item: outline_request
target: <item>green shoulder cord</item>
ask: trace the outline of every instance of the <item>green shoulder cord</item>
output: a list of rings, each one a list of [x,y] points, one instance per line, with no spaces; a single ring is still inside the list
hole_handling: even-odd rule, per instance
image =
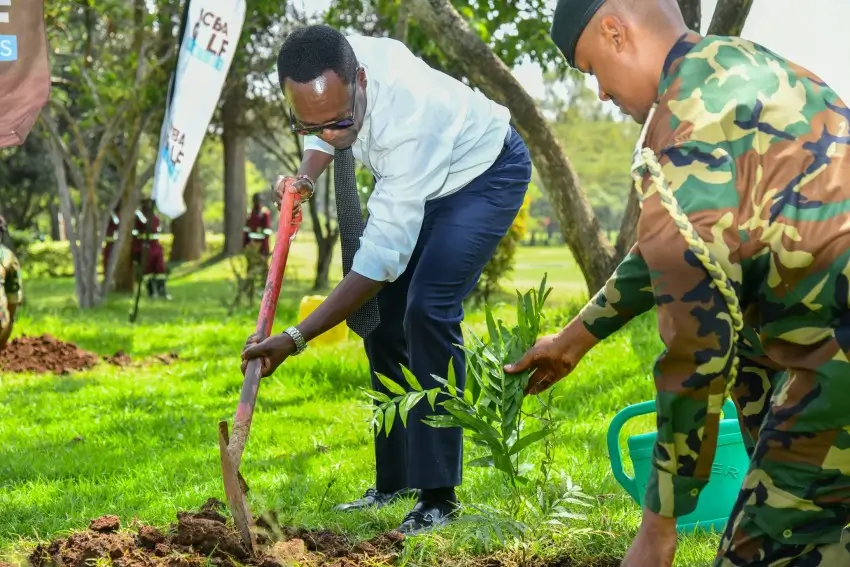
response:
[[[644,171],[648,170],[652,181],[663,205],[673,219],[674,223],[691,250],[704,266],[715,285],[725,300],[732,321],[731,348],[734,353],[723,400],[729,395],[737,377],[739,360],[735,349],[738,339],[738,335],[743,328],[743,317],[738,298],[721,265],[713,255],[705,242],[696,231],[676,199],[663,172],[660,162],[651,148],[642,146],[645,136],[655,111],[654,106],[646,121],[635,149],[631,172],[635,188],[642,205],[645,196],[642,189],[642,179]]]

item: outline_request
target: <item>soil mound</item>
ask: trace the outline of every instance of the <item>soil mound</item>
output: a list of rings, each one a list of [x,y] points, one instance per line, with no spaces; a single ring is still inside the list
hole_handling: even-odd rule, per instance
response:
[[[12,372],[35,372],[40,373],[53,372],[61,374],[88,369],[96,365],[99,359],[98,355],[81,349],[75,344],[62,341],[48,334],[35,337],[21,336],[11,340],[0,354],[0,369]]]
[[[37,547],[28,558],[31,567],[87,567],[99,560],[108,560],[116,567],[198,567],[210,565],[225,567],[249,566],[256,567],[356,567],[362,565],[390,565],[400,549],[403,536],[397,533],[383,534],[369,541],[354,543],[343,536],[326,531],[314,532],[277,527],[274,519],[267,517],[257,522],[257,546],[252,557],[245,548],[238,533],[220,512],[225,505],[212,498],[196,513],[179,512],[176,521],[165,533],[150,526],[140,526],[132,530],[121,530],[118,517],[109,515],[92,520],[88,530]]]
[[[12,340],[0,354],[0,370],[11,372],[25,372],[67,374],[92,368],[101,360],[120,367],[130,366],[132,359],[125,352],[120,350],[113,355],[101,357],[95,353],[84,350],[73,343],[63,341],[49,334],[45,334],[35,337],[23,335]]]

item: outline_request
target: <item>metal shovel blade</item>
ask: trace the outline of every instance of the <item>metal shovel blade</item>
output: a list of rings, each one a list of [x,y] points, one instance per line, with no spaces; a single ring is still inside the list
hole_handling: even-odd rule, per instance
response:
[[[236,526],[249,553],[253,555],[253,544],[250,527],[252,518],[239,477],[238,473],[232,463],[228,450],[229,438],[227,421],[219,421],[219,443],[224,487],[230,510]]]

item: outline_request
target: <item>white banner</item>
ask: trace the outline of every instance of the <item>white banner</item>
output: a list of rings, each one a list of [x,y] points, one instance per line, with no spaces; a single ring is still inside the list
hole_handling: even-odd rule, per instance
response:
[[[152,196],[159,211],[170,218],[180,217],[186,210],[183,194],[187,180],[198,154],[214,111],[218,103],[226,77],[236,50],[244,21],[246,6],[245,0],[187,0],[190,4],[173,82],[170,89],[155,168]]]

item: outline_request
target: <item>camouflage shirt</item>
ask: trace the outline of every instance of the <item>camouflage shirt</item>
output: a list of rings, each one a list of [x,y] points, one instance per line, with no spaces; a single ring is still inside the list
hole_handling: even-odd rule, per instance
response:
[[[758,45],[742,39],[688,33],[672,48],[663,68],[655,113],[646,127],[644,146],[653,149],[679,204],[726,274],[744,310],[757,315],[749,335],[774,366],[792,371],[766,417],[764,428],[790,435],[850,426],[850,389],[841,377],[850,374],[847,355],[850,351],[850,158],[850,112],[834,91],[815,75]],[[645,505],[666,517],[691,513],[709,477],[717,443],[717,423],[735,348],[727,305],[661,203],[648,172],[642,178],[643,199],[637,243],[603,290],[587,304],[581,316],[589,330],[602,339],[654,303],[658,309],[659,334],[666,347],[653,368],[657,391],[658,435]],[[797,412],[813,406],[817,411]]]
[[[0,244],[0,330],[5,330],[8,326],[11,320],[8,307],[9,305],[21,303],[23,300],[22,277],[20,264],[15,254],[8,248]]]

